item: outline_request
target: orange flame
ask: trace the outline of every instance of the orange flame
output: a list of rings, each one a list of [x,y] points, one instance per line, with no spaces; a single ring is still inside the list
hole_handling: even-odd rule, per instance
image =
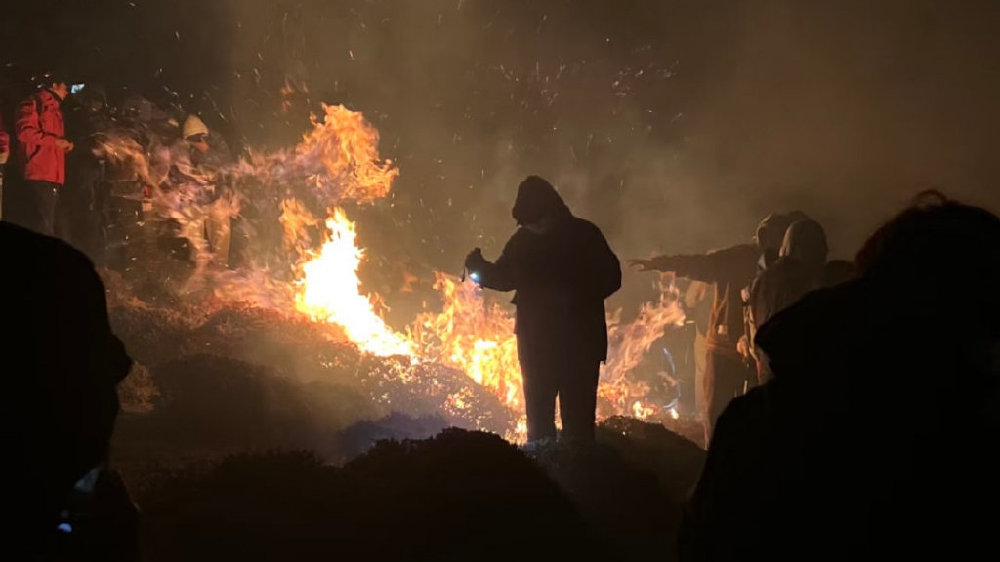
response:
[[[612,415],[630,414],[642,420],[653,414],[653,410],[642,402],[648,392],[647,384],[630,380],[629,375],[639,364],[654,342],[661,337],[668,326],[682,326],[686,316],[679,300],[679,291],[671,284],[660,283],[661,293],[657,302],[643,304],[636,319],[628,323],[622,323],[620,319],[621,309],[608,316],[609,351],[607,360],[602,371],[601,382],[598,391],[603,403],[611,411],[599,412],[605,416]]]
[[[398,168],[394,167],[391,160],[380,162],[378,149],[379,137],[378,131],[366,121],[361,113],[349,110],[340,105],[323,105],[324,118],[311,117],[313,129],[306,133],[295,151],[296,159],[307,169],[315,169],[318,164],[325,173],[315,173],[309,178],[313,186],[322,189],[334,188],[340,200],[352,200],[360,202],[370,202],[388,195],[393,181],[399,174]]]
[[[521,410],[521,381],[513,317],[497,303],[486,305],[479,288],[471,280],[461,283],[453,277],[437,272],[435,287],[441,294],[444,308],[440,314],[426,313],[418,317],[411,328],[411,336],[424,359],[444,364],[462,370],[477,383],[490,389],[509,407],[516,410]]]
[[[302,290],[296,297],[296,308],[314,318],[337,324],[343,327],[348,337],[362,349],[380,356],[399,355],[412,355],[412,346],[404,337],[396,333],[375,313],[371,297],[361,295],[357,270],[364,252],[356,246],[354,223],[348,220],[342,209],[337,208],[326,224],[330,232],[330,239],[324,243],[316,258],[303,265],[304,278],[300,282]]]

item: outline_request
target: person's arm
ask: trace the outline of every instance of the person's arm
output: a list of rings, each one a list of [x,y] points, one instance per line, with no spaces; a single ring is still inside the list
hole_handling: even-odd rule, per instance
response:
[[[711,283],[726,280],[749,268],[751,272],[754,265],[760,254],[754,245],[739,245],[703,254],[663,256],[654,257],[648,260],[632,260],[633,264],[641,266],[645,270],[654,270],[664,272],[673,272],[678,276],[694,280]]]
[[[603,234],[596,225],[590,225],[589,234],[590,239],[587,244],[588,254],[585,258],[586,262],[585,278],[590,284],[593,291],[605,299],[617,291],[621,286],[621,267],[618,259],[609,246]]]
[[[519,250],[522,235],[520,230],[509,239],[500,256],[494,263],[483,258],[477,247],[466,259],[466,267],[478,277],[477,282],[484,287],[502,292],[516,290],[523,285],[523,269],[519,256]]]
[[[18,109],[16,124],[16,131],[17,139],[23,144],[35,144],[52,147],[60,145],[61,137],[44,132],[41,127],[36,99],[32,97],[21,103]]]

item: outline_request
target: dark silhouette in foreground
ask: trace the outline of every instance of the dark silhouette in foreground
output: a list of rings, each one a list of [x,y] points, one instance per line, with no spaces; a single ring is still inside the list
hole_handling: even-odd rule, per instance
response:
[[[431,439],[381,442],[364,455],[341,467],[329,466],[311,454],[290,452],[231,456],[207,469],[163,467],[163,472],[146,476],[146,486],[135,486],[144,511],[142,536],[144,560],[363,560],[570,560],[671,559],[681,502],[697,476],[705,455],[697,446],[660,426],[631,419],[615,418],[602,422],[596,430],[596,447],[582,448],[553,445],[533,460],[496,435],[451,428]]]
[[[106,475],[87,482],[77,482],[103,464],[118,406],[115,386],[128,372],[131,362],[119,340],[111,333],[105,304],[104,287],[90,262],[79,252],[56,240],[4,222],[0,222],[0,254],[3,260],[3,273],[0,277],[0,318],[3,322],[2,355],[4,378],[3,402],[1,407],[3,460],[0,475],[5,486],[5,506],[9,515],[3,527],[3,549],[18,560],[52,555],[61,533],[71,534],[71,523],[59,530],[62,512],[71,509],[78,496],[113,484]]]
[[[486,261],[478,248],[467,256],[466,267],[482,286],[501,291],[516,291],[518,353],[522,371],[529,441],[542,442],[556,439],[555,400],[559,396],[564,439],[593,442],[597,389],[600,365],[607,353],[607,328],[605,319],[604,300],[620,288],[621,280],[620,264],[598,227],[586,220],[574,217],[552,185],[539,177],[529,176],[520,186],[512,214],[519,226],[495,263]]]
[[[967,559],[993,548],[1000,435],[1000,292],[1000,219],[985,210],[937,198],[935,202],[913,205],[877,231],[856,256],[859,279],[814,293],[775,316],[758,332],[757,343],[768,355],[774,379],[733,402],[720,419],[699,484],[690,504],[682,544],[684,560],[836,559],[905,559],[935,555],[950,559]]]

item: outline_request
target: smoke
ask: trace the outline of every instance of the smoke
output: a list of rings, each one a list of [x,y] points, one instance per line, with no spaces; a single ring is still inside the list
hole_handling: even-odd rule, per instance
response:
[[[849,257],[871,229],[920,189],[938,185],[955,196],[994,206],[1000,202],[989,185],[996,172],[991,137],[1000,120],[994,101],[1000,93],[989,14],[997,11],[986,3],[903,2],[822,4],[781,1],[747,3],[633,2],[441,2],[233,2],[232,64],[240,78],[234,82],[233,112],[248,143],[281,143],[294,134],[302,117],[324,100],[364,111],[382,134],[382,149],[402,170],[391,200],[359,221],[359,241],[386,262],[414,261],[429,269],[456,271],[466,251],[477,245],[494,257],[514,227],[509,212],[518,180],[531,173],[554,180],[575,212],[598,223],[622,257],[655,252],[695,252],[749,240],[756,222],[768,212],[802,209],[826,225],[836,257]]]
[[[38,70],[58,65],[90,83],[105,83],[111,100],[136,92],[195,111],[237,145],[277,148],[297,144],[310,113],[321,113],[320,101],[363,111],[382,134],[381,150],[402,171],[390,199],[359,215],[359,241],[371,251],[363,282],[388,289],[403,284],[376,272],[397,269],[418,275],[429,288],[433,269],[456,272],[466,251],[478,245],[492,258],[514,228],[509,213],[517,181],[531,173],[554,180],[575,212],[597,222],[621,256],[700,251],[748,240],[756,222],[766,213],[797,208],[817,217],[827,227],[835,257],[849,257],[871,229],[894,212],[918,189],[937,186],[954,196],[997,209],[1000,192],[990,186],[997,174],[995,131],[1000,130],[1000,73],[994,27],[1000,8],[988,1],[909,0],[820,2],[786,0],[695,2],[686,1],[456,0],[396,1],[246,0],[209,3],[162,3],[97,0],[84,5],[10,6],[0,26],[13,38],[4,48],[3,90]],[[403,300],[393,307],[401,318],[411,318],[421,304]]]

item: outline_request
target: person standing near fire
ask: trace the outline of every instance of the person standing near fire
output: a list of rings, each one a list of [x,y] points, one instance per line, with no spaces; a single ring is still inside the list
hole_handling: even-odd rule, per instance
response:
[[[16,130],[18,163],[23,173],[23,193],[25,204],[23,221],[27,227],[50,236],[55,234],[55,213],[60,191],[65,181],[65,154],[73,150],[74,144],[66,138],[61,105],[69,94],[69,88],[62,78],[50,74],[45,77],[44,87],[21,102],[17,111]]]
[[[9,159],[10,151],[10,138],[5,126],[2,114],[0,114],[0,219],[3,219],[3,209],[2,205],[3,197],[3,186],[5,169]]]
[[[756,383],[756,373],[738,349],[737,344],[745,331],[743,305],[741,290],[753,281],[759,270],[767,267],[777,259],[785,230],[790,222],[789,215],[774,214],[767,217],[760,223],[754,237],[755,243],[742,244],[704,254],[688,255],[663,255],[648,259],[633,259],[628,262],[642,271],[669,272],[688,279],[714,284],[715,292],[708,332],[706,336],[708,351],[703,381],[705,407],[707,411],[704,416],[705,442],[710,442],[715,422],[732,399],[743,394],[748,386]]]
[[[562,421],[562,441],[575,444],[593,443],[600,363],[606,359],[607,341],[604,300],[619,289],[621,284],[621,266],[598,227],[589,221],[573,216],[556,190],[548,181],[536,176],[530,176],[520,183],[512,214],[519,227],[495,262],[486,261],[478,247],[467,256],[465,265],[472,279],[484,287],[500,291],[516,291],[513,301],[516,306],[516,331],[526,410],[529,447],[538,448],[553,443],[557,436],[555,424],[555,401],[558,396]]]
[[[160,211],[167,216],[180,219],[186,224],[184,235],[198,247],[195,259],[202,263],[210,262],[226,268],[229,263],[230,235],[230,223],[235,207],[231,193],[224,185],[222,169],[229,159],[227,148],[210,142],[210,133],[208,127],[198,116],[191,114],[185,119],[181,128],[182,138],[171,146],[159,159],[166,159],[167,175],[159,186],[166,196],[160,202],[165,208]],[[162,162],[153,167],[164,167]]]

